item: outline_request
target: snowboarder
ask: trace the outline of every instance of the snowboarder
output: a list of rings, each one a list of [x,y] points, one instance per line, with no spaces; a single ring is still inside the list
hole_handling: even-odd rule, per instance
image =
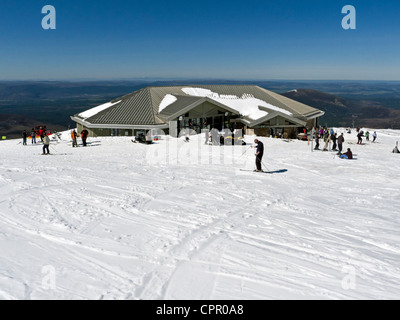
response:
[[[342,159],[349,159],[349,160],[353,159],[353,155],[351,150],[352,149],[348,148],[346,153],[343,154],[339,157]]]
[[[45,155],[47,150],[47,154],[50,154],[49,150],[50,140],[50,139],[46,134],[43,138],[43,151],[42,155]]]
[[[341,155],[342,149],[343,151],[343,144],[345,140],[344,137],[343,133],[342,132],[338,139],[338,146],[339,150],[338,155]]]
[[[28,135],[26,131],[27,130],[24,130],[22,135],[23,137],[23,145],[27,145],[27,139]]]
[[[377,134],[375,130],[372,136],[373,136],[373,142],[375,142],[377,137]]]
[[[324,140],[325,144],[322,150],[323,151],[328,151],[328,147],[330,140],[330,134],[328,130],[326,130],[324,136]]]
[[[85,128],[81,133],[81,137],[83,144],[84,147],[87,146],[87,142],[86,141],[89,133],[88,132]]]
[[[77,138],[77,133],[74,129],[71,133],[72,143],[72,147],[78,147]]]
[[[262,160],[264,152],[264,146],[262,142],[255,138],[254,143],[258,145],[254,148],[256,148],[256,155],[255,153],[256,159],[256,165],[257,169],[254,171],[261,172],[262,172]]]

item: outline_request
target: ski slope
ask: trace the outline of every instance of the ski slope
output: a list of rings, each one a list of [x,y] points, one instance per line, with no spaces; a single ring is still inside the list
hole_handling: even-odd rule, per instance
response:
[[[64,133],[61,141],[51,141],[51,156],[41,156],[41,145],[22,146],[19,140],[0,141],[0,299],[140,299],[151,300],[178,299],[223,300],[256,299],[398,299],[400,295],[400,184],[399,179],[400,155],[390,153],[400,138],[400,131],[379,129],[377,143],[356,144],[356,134],[345,134],[345,148],[351,147],[358,160],[340,160],[331,152],[312,151],[307,142],[260,138],[265,146],[264,169],[271,171],[288,170],[282,173],[266,174],[239,171],[254,168],[254,150],[246,146],[206,146],[202,136],[193,136],[190,143],[167,137],[150,146],[132,143],[130,137],[90,138],[88,148],[72,148],[68,133]],[[245,137],[250,144],[255,137]]]

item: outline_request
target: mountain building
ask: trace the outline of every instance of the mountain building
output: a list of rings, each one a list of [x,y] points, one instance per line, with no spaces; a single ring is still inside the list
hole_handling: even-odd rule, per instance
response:
[[[325,112],[254,85],[193,85],[183,86],[147,87],[70,117],[77,123],[79,133],[83,128],[88,130],[90,136],[134,136],[149,129],[159,129],[173,136],[177,136],[180,130],[189,128],[199,133],[204,129],[242,129],[245,134],[255,134],[259,136],[270,136],[279,132],[289,138],[294,137],[305,128],[310,129],[318,124],[319,117],[323,116]]]

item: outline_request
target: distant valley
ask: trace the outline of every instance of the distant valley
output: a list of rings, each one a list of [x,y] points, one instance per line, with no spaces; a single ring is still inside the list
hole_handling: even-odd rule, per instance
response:
[[[0,82],[0,135],[9,138],[20,138],[24,129],[29,130],[34,126],[44,124],[53,131],[65,130],[73,126],[70,116],[121,96],[148,86],[190,85],[201,84],[250,84],[259,86],[284,95],[290,98],[325,111],[326,115],[321,120],[321,125],[336,126],[356,126],[376,128],[393,128],[400,129],[400,82],[342,81],[263,81],[201,80],[165,80],[155,81],[146,80],[67,82],[58,81],[38,82],[32,81],[10,82]]]

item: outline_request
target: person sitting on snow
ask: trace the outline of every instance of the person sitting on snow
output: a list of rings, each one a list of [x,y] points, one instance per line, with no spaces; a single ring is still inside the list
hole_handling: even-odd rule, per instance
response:
[[[396,145],[392,152],[393,153],[400,153],[399,149],[398,148],[398,143],[396,143]]]
[[[352,149],[348,148],[346,153],[344,153],[339,157],[342,159],[349,159],[349,160],[353,159],[353,155],[351,150]]]

